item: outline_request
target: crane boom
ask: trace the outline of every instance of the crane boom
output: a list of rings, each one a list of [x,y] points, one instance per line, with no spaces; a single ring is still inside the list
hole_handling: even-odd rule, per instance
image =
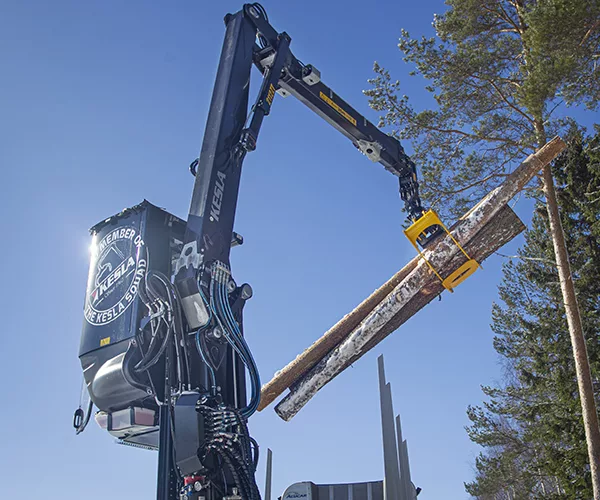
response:
[[[74,426],[81,433],[90,418],[93,403],[99,408],[94,419],[122,443],[159,450],[158,479],[158,500],[185,498],[260,500],[254,476],[258,459],[258,446],[248,433],[247,420],[258,408],[261,385],[257,367],[243,333],[242,311],[253,290],[248,284],[237,285],[230,269],[230,248],[244,241],[233,230],[242,164],[247,153],[255,150],[264,118],[270,114],[276,95],[295,97],[349,139],[357,149],[374,162],[380,163],[399,180],[399,190],[408,218],[415,223],[425,215],[419,196],[416,168],[397,140],[381,131],[322,81],[320,72],[310,64],[304,64],[290,52],[291,36],[273,29],[261,4],[246,4],[239,12],[225,16],[226,31],[200,155],[190,167],[195,179],[187,222],[145,202],[101,222],[91,230],[94,237],[80,354],[86,384],[91,400],[87,413],[81,408],[76,411]],[[263,79],[255,102],[248,113],[251,67],[257,67]],[[415,238],[423,247],[442,230],[439,225],[421,225]]]

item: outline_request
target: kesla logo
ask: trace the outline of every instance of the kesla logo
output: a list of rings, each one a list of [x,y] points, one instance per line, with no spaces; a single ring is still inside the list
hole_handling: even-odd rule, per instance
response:
[[[108,267],[110,274],[98,284],[91,294],[92,303],[96,303],[103,298],[104,295],[119,281],[121,277],[127,276],[135,267],[135,260],[130,256],[125,260],[114,270],[110,272],[112,266],[108,265]],[[104,270],[108,264],[104,264]]]
[[[92,259],[84,314],[87,321],[92,325],[99,326],[107,324],[119,317],[133,302],[136,296],[139,284],[145,274],[147,267],[144,242],[134,227],[120,227],[113,230],[103,237],[93,250],[95,254]]]
[[[224,190],[225,184],[226,174],[225,174],[217,170],[217,178],[213,195],[211,210],[210,212],[211,220],[219,221],[221,206]]]

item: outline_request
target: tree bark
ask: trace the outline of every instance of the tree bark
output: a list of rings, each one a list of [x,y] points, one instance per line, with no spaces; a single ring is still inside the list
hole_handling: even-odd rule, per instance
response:
[[[600,430],[586,343],[570,265],[570,262],[560,215],[550,163],[543,168],[543,187],[545,195],[550,228],[565,312],[574,357],[576,374],[582,409],[583,421],[590,464],[594,500],[600,500]],[[543,145],[546,140],[546,133],[542,120],[536,118],[535,122],[538,144]]]
[[[579,308],[575,291],[565,239],[558,206],[551,168],[549,164],[543,168],[543,183],[547,204],[550,228],[567,322],[572,346],[577,380],[581,403],[592,480],[594,499],[600,500],[600,432],[589,361]]]

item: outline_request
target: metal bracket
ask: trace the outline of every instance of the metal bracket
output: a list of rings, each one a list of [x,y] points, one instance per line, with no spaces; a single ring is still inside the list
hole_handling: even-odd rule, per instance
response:
[[[448,291],[453,292],[453,288],[465,280],[479,268],[482,268],[476,260],[471,258],[442,222],[434,210],[429,210],[409,227],[404,232],[411,243],[416,249],[420,257],[424,259],[428,266]],[[442,228],[464,255],[468,260],[444,279],[425,256],[418,246],[417,242],[420,236],[433,226],[438,226]]]
[[[377,143],[364,140],[358,140],[357,143],[358,149],[373,162],[378,162],[381,157],[381,145]]]
[[[321,81],[321,74],[319,70],[309,64],[304,67],[302,73],[303,73],[302,80],[306,83],[311,86]]]
[[[182,268],[187,268],[191,266],[195,269],[199,269],[203,261],[203,257],[198,251],[197,245],[197,241],[193,240],[184,245],[182,249],[181,253],[176,263],[174,275],[176,276]]]
[[[232,233],[231,248],[242,245],[244,243],[244,239],[243,236],[238,233],[234,231]]]

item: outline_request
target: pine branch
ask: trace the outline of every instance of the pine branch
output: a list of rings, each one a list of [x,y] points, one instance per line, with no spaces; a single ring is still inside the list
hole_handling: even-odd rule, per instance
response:
[[[583,45],[595,29],[596,30],[599,26],[600,28],[600,20],[597,20],[587,32],[586,32],[579,45],[579,47],[583,46]]]
[[[514,21],[508,14],[504,9],[499,1],[496,6],[499,7],[501,12],[488,7],[484,4],[481,5],[482,9],[495,16],[502,21],[503,21],[512,26],[512,29],[500,29],[499,32],[512,32],[521,35],[518,25]]]
[[[513,104],[507,98],[492,80],[487,80],[490,84],[495,90],[503,101],[512,109],[522,116],[531,123],[535,123],[533,118],[530,117],[525,113]]]
[[[482,140],[490,142],[503,142],[519,148],[519,143],[512,140],[500,137],[473,134],[457,129],[437,127],[429,124],[419,122],[413,118],[405,114],[395,103],[393,97],[386,88],[384,92],[387,98],[387,104],[396,110],[396,111],[400,116],[404,116],[407,121],[416,126],[432,131],[443,133],[460,135],[475,140],[480,141]]]
[[[501,257],[511,259],[518,259],[526,261],[530,261],[541,262],[552,265],[554,267],[556,267],[556,262],[553,261],[549,259],[531,257],[527,257],[518,255],[511,255],[513,256],[503,254],[499,252],[495,252],[495,254]]]
[[[494,178],[498,178],[500,177],[505,178],[510,174],[498,173],[493,173],[486,177],[456,190],[446,191],[442,190],[440,194],[447,196],[454,195],[468,190],[476,186],[481,185],[485,183]],[[441,197],[437,197],[434,204],[440,201]]]

